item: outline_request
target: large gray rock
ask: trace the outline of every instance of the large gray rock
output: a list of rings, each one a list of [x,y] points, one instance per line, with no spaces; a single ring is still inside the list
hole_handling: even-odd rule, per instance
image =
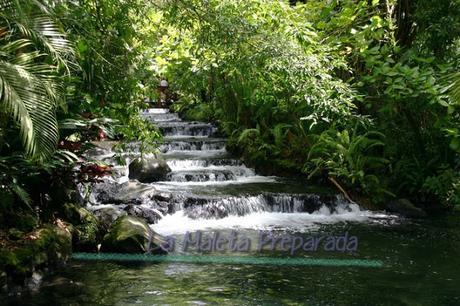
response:
[[[400,199],[388,203],[386,207],[386,210],[390,212],[399,214],[405,217],[412,218],[421,218],[426,217],[426,212],[421,209],[417,207],[408,200],[406,199]]]
[[[141,182],[148,183],[166,180],[167,174],[171,172],[170,168],[164,160],[151,157],[146,157],[142,158],[137,158],[130,163],[129,168],[129,179],[136,179]]]
[[[175,197],[170,193],[156,193],[153,197],[154,202],[155,200],[156,207],[154,207],[164,215],[168,214],[172,214],[176,212],[176,209],[177,205],[175,204],[183,203],[183,198],[179,197]]]
[[[114,207],[106,207],[95,210],[93,213],[99,221],[101,225],[101,227],[106,233],[108,230],[115,220],[122,216],[126,215],[126,212],[119,209],[115,209]]]
[[[94,186],[92,191],[97,201],[102,204],[142,204],[146,199],[150,199],[157,193],[154,187],[149,185],[143,184],[136,181],[131,181],[120,184],[116,182],[110,181],[105,182],[99,183]]]
[[[139,218],[131,216],[124,216],[117,219],[112,225],[108,232],[105,236],[101,246],[101,252],[126,253],[143,253],[150,252],[156,254],[162,254],[166,253],[165,249],[161,246],[166,246],[166,242],[163,237],[151,230],[147,223],[143,220]]]
[[[129,204],[131,205],[126,206],[124,210],[126,211],[128,215],[135,216],[143,219],[150,224],[154,224],[158,222],[163,216],[162,212],[152,207],[141,205],[133,205]]]

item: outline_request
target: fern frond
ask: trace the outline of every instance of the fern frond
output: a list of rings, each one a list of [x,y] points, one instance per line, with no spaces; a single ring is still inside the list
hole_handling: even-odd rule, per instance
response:
[[[238,143],[244,142],[249,139],[251,138],[249,137],[255,137],[260,136],[260,130],[258,129],[245,129],[240,135],[238,139]]]

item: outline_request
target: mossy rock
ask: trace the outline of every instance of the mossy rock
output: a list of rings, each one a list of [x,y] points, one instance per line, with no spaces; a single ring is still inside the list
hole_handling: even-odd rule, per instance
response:
[[[59,227],[54,225],[49,225],[45,227],[40,229],[39,229],[34,233],[37,238],[35,241],[35,248],[44,252],[46,256],[47,262],[53,264],[59,264],[63,263],[67,261],[72,251],[71,239],[72,239],[70,231],[68,229]]]
[[[101,251],[105,252],[120,253],[145,253],[150,251],[153,253],[166,253],[160,246],[164,244],[165,240],[159,235],[154,232],[143,219],[131,216],[122,216],[114,222],[102,241]],[[150,239],[152,243],[148,243]]]
[[[112,224],[116,220],[121,216],[127,215],[128,214],[124,211],[118,210],[112,207],[105,207],[94,211],[94,214],[98,220],[101,227],[102,231],[107,232]]]
[[[66,203],[63,207],[64,207],[64,216],[66,220],[75,225],[77,225],[85,223],[90,223],[96,221],[97,223],[97,220],[93,214],[91,212],[84,208],[75,204],[70,203]]]
[[[89,251],[89,252],[97,250],[97,246],[101,239],[101,226],[98,220],[93,213],[82,207],[72,204],[64,204],[64,215],[66,220],[71,223],[72,227],[72,238],[74,250],[79,251]]]
[[[0,252],[0,269],[6,272],[9,285],[10,284],[23,286],[27,277],[31,276],[33,272],[45,267],[51,267],[60,265],[67,261],[71,253],[72,247],[72,237],[69,229],[53,225],[45,225],[45,226],[27,234],[21,241],[16,241],[1,249]]]

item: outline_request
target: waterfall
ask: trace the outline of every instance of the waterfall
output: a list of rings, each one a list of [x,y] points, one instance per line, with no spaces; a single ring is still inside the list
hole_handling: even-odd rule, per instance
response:
[[[385,217],[384,215],[363,210],[357,205],[346,201],[342,196],[335,194],[307,192],[307,183],[300,179],[290,179],[257,175],[254,170],[249,168],[241,161],[230,156],[225,149],[226,139],[214,137],[218,129],[212,124],[200,122],[189,122],[181,120],[178,115],[166,109],[151,109],[142,113],[143,117],[158,126],[163,133],[164,141],[159,150],[172,171],[167,176],[166,180],[149,184],[135,183],[127,179],[127,166],[119,166],[115,168],[119,176],[115,181],[107,181],[96,185],[91,196],[92,209],[111,207],[125,213],[137,215],[148,220],[159,233],[172,233],[196,229],[245,227],[256,228],[285,228],[300,231],[325,223],[351,221],[370,221]],[[110,152],[97,152],[99,156],[108,160],[112,160]],[[131,150],[136,149],[139,144],[131,143]]]

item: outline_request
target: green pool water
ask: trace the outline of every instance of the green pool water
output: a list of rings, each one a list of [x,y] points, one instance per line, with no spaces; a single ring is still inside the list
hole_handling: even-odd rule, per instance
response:
[[[339,253],[322,251],[297,253],[296,257],[382,260],[385,266],[379,268],[319,266],[289,266],[189,263],[164,262],[160,263],[133,263],[109,261],[98,262],[73,260],[64,268],[47,277],[44,286],[39,291],[16,297],[1,296],[1,304],[8,305],[460,305],[460,215],[417,221],[388,221],[371,224],[347,223],[319,226],[314,232],[338,234],[347,231],[359,238],[359,247],[355,253]],[[263,256],[286,257],[290,255],[281,251],[264,252]],[[241,230],[249,236],[256,236],[255,230]],[[261,256],[255,250],[242,256]],[[310,233],[292,233],[306,236]]]

